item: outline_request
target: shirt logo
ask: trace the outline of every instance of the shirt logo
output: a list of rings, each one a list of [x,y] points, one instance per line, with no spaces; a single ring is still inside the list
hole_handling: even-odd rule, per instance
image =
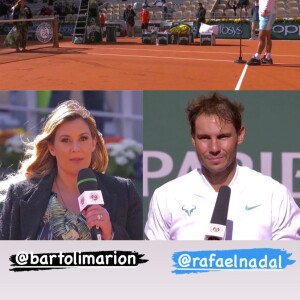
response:
[[[250,206],[246,205],[245,208],[246,211],[248,211],[258,207],[262,205],[263,204],[261,204],[254,206]]]
[[[191,214],[196,208],[196,206],[194,205],[184,205],[182,208],[183,211],[187,213],[188,216],[191,216]]]

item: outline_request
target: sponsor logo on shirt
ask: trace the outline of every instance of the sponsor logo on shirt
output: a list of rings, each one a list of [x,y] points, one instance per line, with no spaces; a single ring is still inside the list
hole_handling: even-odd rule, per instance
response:
[[[182,210],[186,212],[188,216],[191,216],[191,214],[196,208],[196,206],[192,204],[193,205],[184,205],[182,208]]]
[[[258,204],[260,205],[250,206],[246,205],[245,208],[246,211],[248,211],[256,208],[262,205],[263,204]]]

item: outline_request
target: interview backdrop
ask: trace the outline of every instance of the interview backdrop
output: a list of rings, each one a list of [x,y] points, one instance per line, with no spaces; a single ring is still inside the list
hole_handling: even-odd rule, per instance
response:
[[[222,94],[237,102],[241,102],[245,107],[243,115],[243,122],[246,128],[246,135],[244,143],[238,149],[238,160],[240,165],[245,165],[272,177],[286,185],[292,193],[299,206],[300,204],[300,91],[218,91]],[[200,166],[191,142],[188,121],[185,112],[186,104],[198,95],[207,95],[213,91],[145,91],[144,96],[144,138],[143,185],[144,207],[144,221],[146,219],[150,199],[155,189],[168,181],[184,174],[195,168]]]

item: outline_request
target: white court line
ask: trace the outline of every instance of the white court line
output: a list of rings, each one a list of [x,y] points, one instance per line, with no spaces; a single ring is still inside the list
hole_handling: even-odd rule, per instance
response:
[[[177,53],[187,53],[206,54],[237,54],[237,51],[233,52],[215,51],[200,51],[198,52],[197,50],[193,51],[189,50],[172,50],[170,49],[166,46],[160,46],[156,47],[154,45],[152,49],[148,48],[142,48],[116,47],[108,47],[102,48],[100,49],[107,50],[118,50],[123,51],[125,50],[145,52],[146,51],[160,52]],[[97,50],[99,49],[101,48],[97,48]]]
[[[165,59],[182,60],[201,61],[220,62],[229,62],[233,63],[233,60],[224,60],[206,59],[197,58],[175,57],[169,57],[171,56],[165,57],[167,56],[161,57],[157,56],[137,55],[116,54],[102,53],[104,54],[96,53],[86,53],[90,55],[105,56],[126,57],[139,58],[149,58],[154,59],[152,58],[159,59]]]
[[[88,52],[87,54],[91,55],[104,56],[126,57],[139,58],[163,59],[164,60],[168,59],[171,60],[181,60],[198,61],[217,62],[224,62],[235,63],[231,60],[224,60],[208,59],[196,58],[176,57],[167,56],[162,57],[146,55],[134,55],[120,54],[116,54],[102,53],[104,54],[98,53],[92,53]],[[235,88],[235,90],[240,90],[242,82],[243,82],[248,66],[249,65],[245,64],[243,71]]]
[[[235,90],[240,90],[241,85],[246,73],[248,66],[249,65],[245,64],[243,71],[235,88]]]
[[[93,49],[101,50],[103,49],[104,51],[109,50],[124,51],[122,50],[129,51],[133,51],[146,52],[150,51],[155,52],[181,53],[186,53],[207,54],[217,54],[234,55],[238,53],[238,50],[233,52],[221,51],[216,51],[214,46],[207,51],[202,51],[207,49],[202,48],[199,44],[199,52],[197,52],[197,45],[193,44],[195,51],[187,50],[181,50],[171,49],[167,46],[176,46],[175,44],[165,45],[161,45],[157,46],[153,45],[148,48],[149,45],[143,44],[138,44],[138,48],[134,47],[137,45],[121,46],[111,46],[107,44],[102,44],[100,45],[105,47],[98,47]],[[294,54],[274,54],[273,52],[272,57],[289,57],[296,58],[300,57],[300,55]],[[243,55],[249,56],[253,55],[253,52],[243,52]],[[285,42],[293,42],[291,43],[299,42],[299,40],[288,40]],[[228,42],[228,39],[222,40],[224,39],[220,40]],[[239,45],[233,45],[229,48],[234,47]],[[75,46],[66,46],[72,48]],[[226,45],[221,45],[222,47],[226,47]],[[145,48],[142,46],[148,46]]]
[[[202,51],[202,49],[198,49],[201,51],[197,52],[197,50],[193,51],[187,50],[174,50],[168,49],[168,47],[164,45],[162,46],[157,46],[157,48],[154,44],[152,49],[146,48],[139,48],[119,47],[108,47],[102,48],[100,49],[107,50],[119,50],[121,51],[125,50],[145,52],[146,51],[160,52],[177,53],[186,53],[207,54],[226,54],[230,55],[234,54],[238,54],[238,51],[231,52],[219,51]],[[300,57],[300,55],[294,54],[271,54],[275,57],[293,57],[295,58]],[[248,52],[243,52],[243,55],[253,55],[253,53],[252,52],[246,53]],[[97,50],[99,49],[101,48],[97,48]]]

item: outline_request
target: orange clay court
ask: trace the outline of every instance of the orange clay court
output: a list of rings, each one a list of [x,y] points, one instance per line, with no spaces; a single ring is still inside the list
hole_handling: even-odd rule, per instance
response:
[[[300,86],[300,41],[290,40],[274,40],[272,55],[275,65],[267,66],[250,66],[233,62],[240,57],[240,51],[239,40],[227,39],[217,39],[215,46],[200,46],[199,39],[195,39],[194,44],[188,45],[143,45],[140,37],[132,38],[118,37],[116,43],[110,43],[103,42],[96,44],[73,44],[68,37],[60,41],[59,48],[55,48],[50,44],[43,44],[30,41],[27,47],[28,52],[22,53],[17,53],[12,49],[0,48],[0,82],[2,90],[26,90],[57,89],[78,90],[82,89],[117,90],[208,90],[212,89],[225,90],[299,90]],[[258,40],[242,40],[242,58],[247,61],[256,51]]]

